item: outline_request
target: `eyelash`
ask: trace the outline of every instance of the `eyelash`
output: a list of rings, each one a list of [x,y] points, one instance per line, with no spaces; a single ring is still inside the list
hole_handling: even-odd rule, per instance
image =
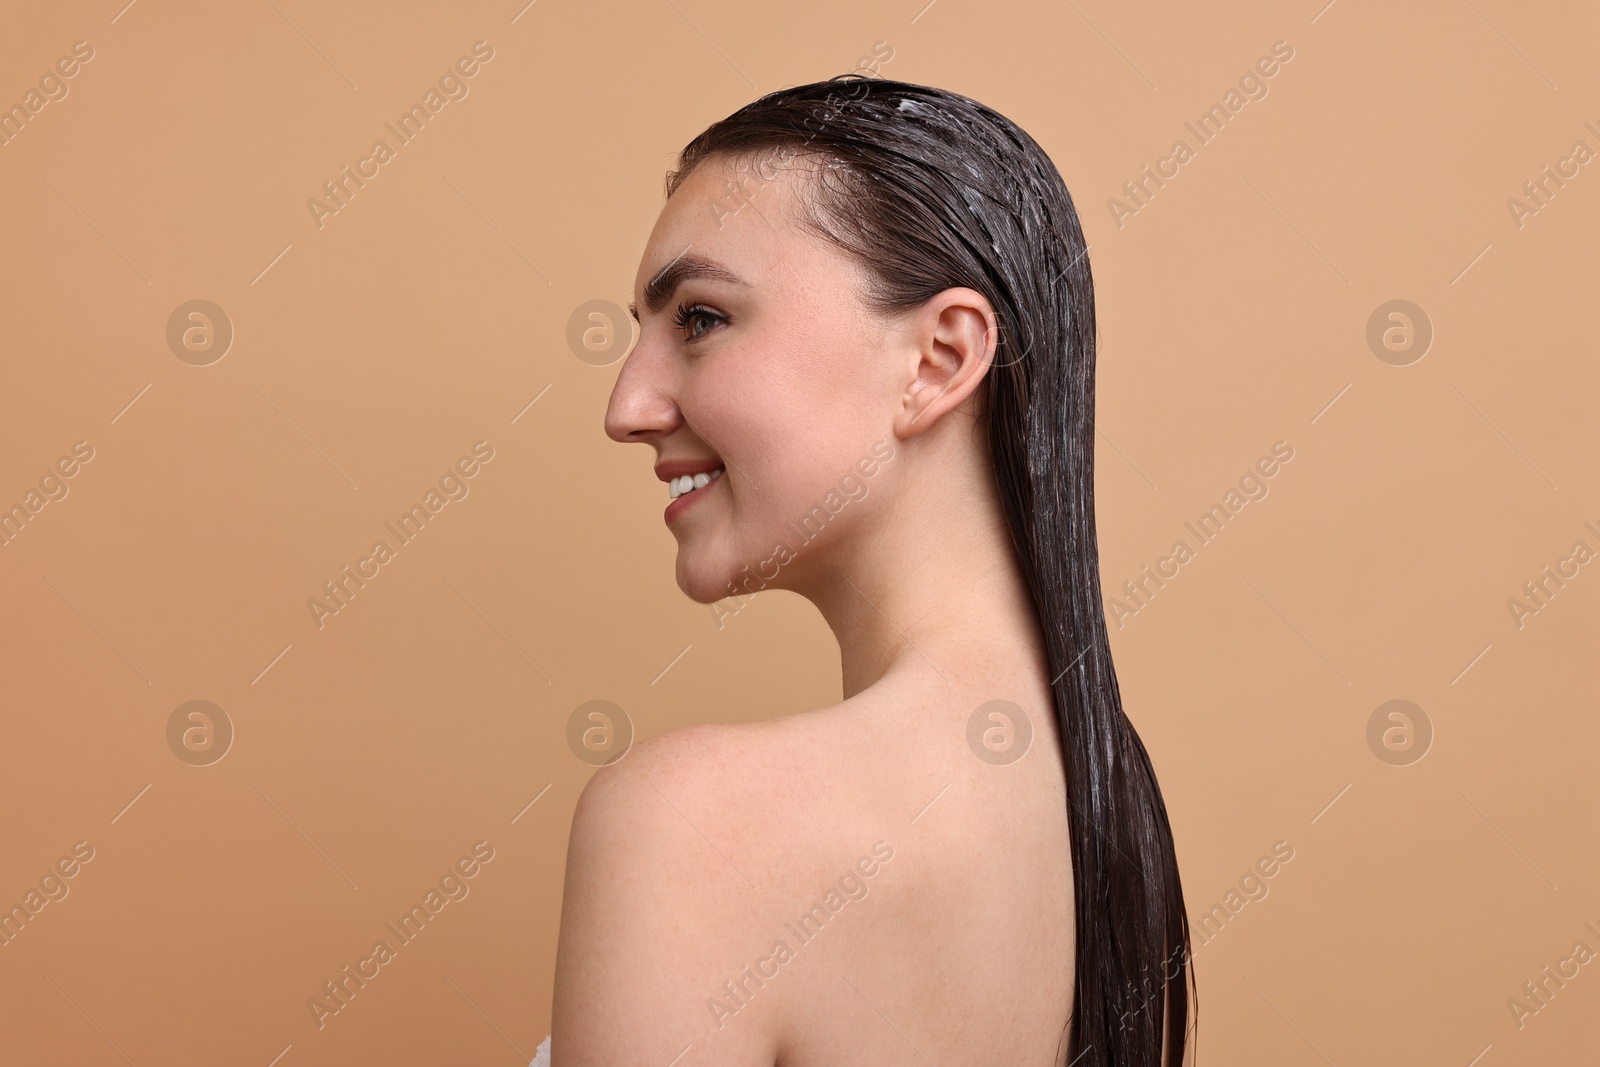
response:
[[[679,304],[674,319],[674,325],[681,331],[687,331],[692,322],[697,318],[702,317],[721,323],[726,321],[722,316],[698,304]],[[711,332],[715,327],[709,329],[696,336],[689,336],[685,338],[686,343],[693,343]]]

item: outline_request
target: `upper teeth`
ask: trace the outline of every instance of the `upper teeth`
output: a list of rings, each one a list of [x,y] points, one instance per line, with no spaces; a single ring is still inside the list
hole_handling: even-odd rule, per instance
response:
[[[708,473],[704,472],[693,475],[683,475],[669,480],[669,498],[674,499],[693,490],[701,488],[713,481],[724,472],[720,467]]]

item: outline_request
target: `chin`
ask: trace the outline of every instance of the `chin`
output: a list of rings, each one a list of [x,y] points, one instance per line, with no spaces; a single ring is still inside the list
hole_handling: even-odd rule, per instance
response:
[[[704,604],[710,604],[730,596],[728,585],[733,576],[722,567],[703,559],[696,561],[694,551],[680,546],[677,559],[675,577],[680,590],[693,601]]]

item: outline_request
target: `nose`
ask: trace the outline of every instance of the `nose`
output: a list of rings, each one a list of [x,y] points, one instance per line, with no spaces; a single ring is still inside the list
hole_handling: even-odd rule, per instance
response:
[[[654,438],[669,435],[681,423],[681,414],[673,398],[670,369],[663,354],[655,351],[652,343],[642,337],[625,360],[609,399],[603,427],[610,438],[621,443],[647,443]]]

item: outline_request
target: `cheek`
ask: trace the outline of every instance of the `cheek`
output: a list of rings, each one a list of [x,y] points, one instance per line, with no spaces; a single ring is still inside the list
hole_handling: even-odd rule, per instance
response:
[[[728,360],[718,379],[702,382],[695,407],[699,417],[689,416],[704,442],[744,475],[738,486],[748,494],[757,486],[764,492],[778,488],[794,476],[788,468],[797,444],[802,443],[813,429],[816,400],[810,394],[808,376],[796,370],[787,355],[768,346],[754,345],[752,355]]]
[[[855,469],[858,460],[883,433],[891,408],[873,399],[884,389],[866,373],[881,356],[873,354],[853,323],[845,322],[821,324],[812,321],[805,329],[776,329],[752,337],[737,355],[729,350],[715,377],[708,376],[695,383],[694,412],[684,411],[701,438],[730,465],[732,495],[743,538],[770,550],[773,537],[782,537],[789,523],[824,503],[826,494]]]

